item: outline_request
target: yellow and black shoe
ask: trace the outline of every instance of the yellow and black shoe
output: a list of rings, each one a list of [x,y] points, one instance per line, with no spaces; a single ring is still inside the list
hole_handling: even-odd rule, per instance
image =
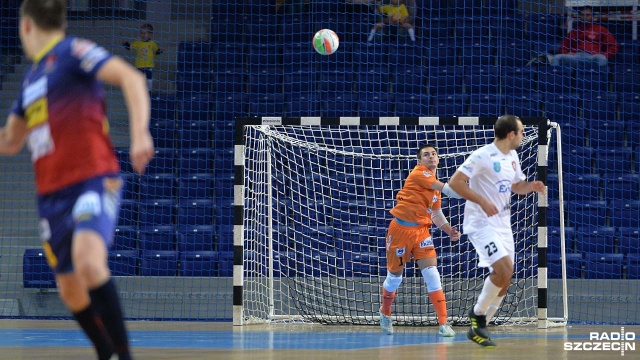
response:
[[[490,338],[488,330],[486,328],[486,317],[483,315],[476,315],[472,308],[469,312],[469,317],[471,324],[469,331],[467,333],[467,338],[472,341],[482,346],[487,347],[496,347],[496,345]]]

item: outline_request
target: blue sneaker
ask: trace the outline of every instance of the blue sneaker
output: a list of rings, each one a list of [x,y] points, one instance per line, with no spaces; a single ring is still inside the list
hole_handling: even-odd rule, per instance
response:
[[[380,312],[380,325],[382,332],[388,335],[392,335],[393,333],[393,327],[391,317],[384,314],[383,314],[380,309],[379,314]]]

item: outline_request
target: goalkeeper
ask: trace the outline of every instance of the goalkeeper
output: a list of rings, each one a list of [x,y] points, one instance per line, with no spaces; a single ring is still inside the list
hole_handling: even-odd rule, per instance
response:
[[[404,0],[391,0],[391,4],[382,5],[378,7],[379,13],[383,15],[383,19],[374,25],[369,34],[367,41],[371,42],[376,34],[377,30],[383,29],[386,24],[402,26],[402,27],[406,28],[411,40],[414,42],[416,41],[415,32],[414,28],[412,24],[412,20]]]
[[[436,174],[439,158],[435,147],[431,145],[424,145],[418,149],[417,155],[418,163],[406,179],[403,187],[396,196],[396,205],[390,211],[394,218],[390,223],[386,238],[387,276],[382,287],[382,305],[380,309],[380,322],[381,330],[388,335],[393,333],[391,314],[392,304],[396,294],[396,290],[402,282],[402,275],[405,264],[410,261],[412,255],[418,265],[425,282],[430,299],[436,311],[439,325],[439,335],[446,337],[455,336],[455,332],[447,322],[447,314],[446,301],[441,284],[440,275],[437,268],[437,255],[429,229],[433,223],[450,236],[453,241],[457,241],[462,234],[455,228],[449,225],[441,209],[441,192],[450,197],[458,197],[448,185],[437,180]]]

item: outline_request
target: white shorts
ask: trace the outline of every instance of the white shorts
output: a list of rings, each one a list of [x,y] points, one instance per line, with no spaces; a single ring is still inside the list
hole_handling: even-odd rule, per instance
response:
[[[489,267],[498,260],[508,255],[513,263],[515,258],[515,248],[513,234],[509,229],[509,231],[486,226],[472,233],[467,234],[469,239],[474,246],[479,257],[478,267]]]

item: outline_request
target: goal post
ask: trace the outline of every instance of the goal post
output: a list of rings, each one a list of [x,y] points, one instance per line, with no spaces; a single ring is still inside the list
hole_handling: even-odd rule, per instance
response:
[[[386,275],[385,235],[396,193],[416,162],[415,153],[420,145],[430,143],[437,147],[440,158],[438,177],[445,182],[472,151],[492,141],[495,118],[471,117],[368,118],[352,117],[329,118],[311,117],[293,118],[271,117],[236,118],[235,129],[233,323],[239,325],[280,321],[296,321],[332,324],[377,324],[380,301],[380,287]],[[567,308],[563,309],[561,317],[551,318],[548,311],[546,218],[548,197],[533,194],[512,196],[512,219],[516,250],[515,271],[509,291],[495,319],[498,324],[536,324],[544,328],[567,322]],[[475,251],[465,235],[459,242],[452,242],[434,227],[432,231],[450,320],[454,324],[467,324],[467,311],[474,304],[487,274],[486,270],[477,268]],[[413,262],[406,266],[394,305],[393,319],[396,323],[407,325],[437,325],[437,320],[421,276]],[[543,118],[522,118],[526,134],[519,151],[523,170],[529,179],[546,180],[551,129],[559,127]],[[443,210],[452,226],[462,227],[463,201],[444,197]]]

